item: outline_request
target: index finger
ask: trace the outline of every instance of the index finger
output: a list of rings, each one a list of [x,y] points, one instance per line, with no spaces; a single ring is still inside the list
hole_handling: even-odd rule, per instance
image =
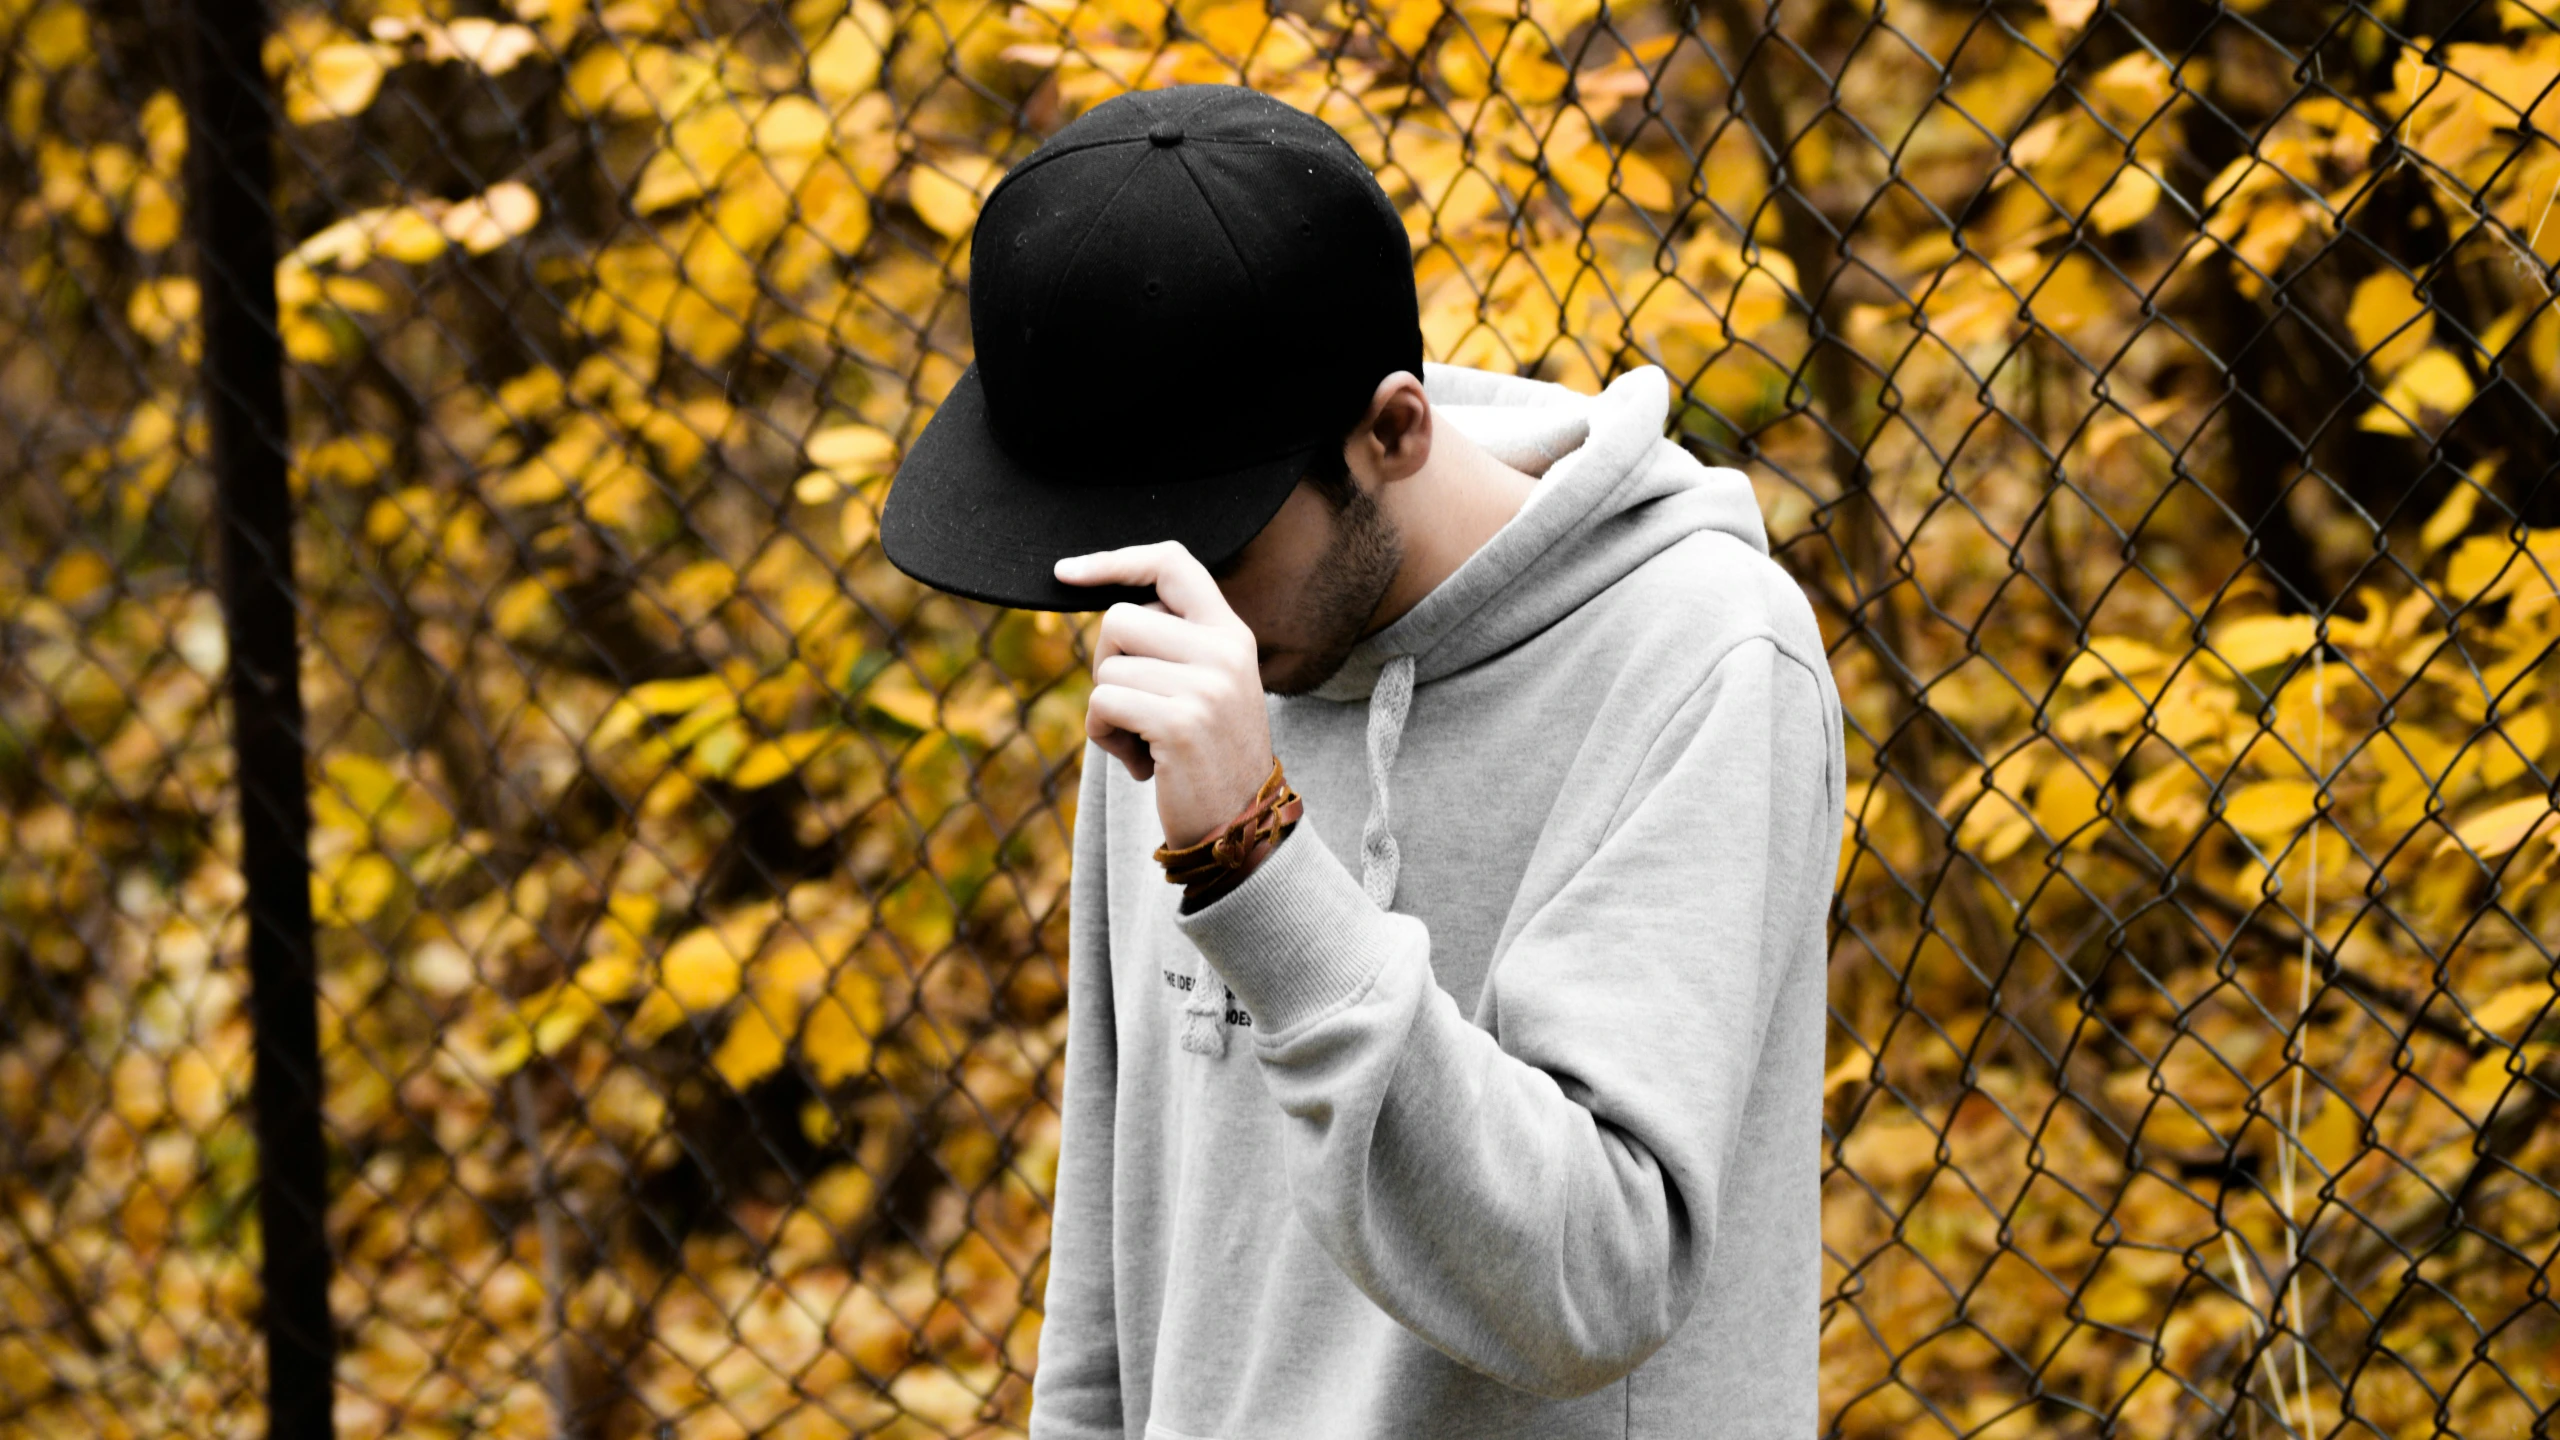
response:
[[[1159,599],[1173,615],[1197,622],[1214,623],[1236,619],[1221,590],[1198,560],[1180,541],[1168,540],[1060,559],[1052,571],[1059,580],[1075,584],[1118,583],[1153,586]]]

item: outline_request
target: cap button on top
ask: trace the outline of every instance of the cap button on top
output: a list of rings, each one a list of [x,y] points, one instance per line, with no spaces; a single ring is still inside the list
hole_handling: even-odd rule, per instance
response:
[[[1173,121],[1163,120],[1153,124],[1147,132],[1147,137],[1153,145],[1160,148],[1175,146],[1185,138],[1181,127]]]

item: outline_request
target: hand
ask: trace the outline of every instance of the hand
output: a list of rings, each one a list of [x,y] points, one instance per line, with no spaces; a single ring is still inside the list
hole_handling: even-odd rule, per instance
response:
[[[1155,793],[1166,842],[1178,849],[1201,841],[1249,805],[1271,771],[1273,757],[1255,635],[1231,609],[1206,568],[1178,541],[1164,541],[1059,560],[1052,573],[1068,584],[1122,583],[1154,586],[1158,599],[1143,605],[1124,602],[1111,605],[1102,615],[1086,733],[1142,782],[1161,771]]]

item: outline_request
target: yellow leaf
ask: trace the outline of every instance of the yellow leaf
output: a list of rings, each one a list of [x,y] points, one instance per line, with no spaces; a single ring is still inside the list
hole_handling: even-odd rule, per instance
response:
[[[2495,733],[2483,738],[2478,747],[2482,783],[2492,789],[2524,776],[2531,760],[2543,752],[2551,740],[2550,712],[2546,706],[2519,710],[2508,710],[2497,724]]]
[[[1534,105],[1551,105],[1560,97],[1570,76],[1566,69],[1547,57],[1547,45],[1537,39],[1535,30],[1528,26],[1514,26],[1497,66],[1500,86],[1505,96],[1513,100]],[[1255,9],[1260,9],[1260,0],[1252,0]]]
[[[226,1111],[227,1101],[221,1081],[212,1064],[201,1051],[187,1048],[172,1058],[169,1065],[169,1088],[172,1111],[191,1129],[199,1133],[210,1130]]]
[[[2301,1140],[2303,1146],[2326,1174],[2336,1176],[2355,1158],[2362,1148],[2363,1114],[2336,1095],[2329,1095],[2314,1120],[2304,1128]]]
[[[2425,523],[2420,536],[2421,553],[2430,555],[2441,549],[2468,528],[2475,513],[2482,489],[2466,478],[2455,481],[2444,500]]]
[[[799,95],[785,95],[774,100],[758,118],[754,128],[754,144],[760,152],[769,157],[805,156],[816,152],[827,144],[832,129],[829,117],[814,101]]]
[[[839,107],[873,88],[882,65],[882,48],[877,37],[889,32],[888,16],[874,0],[859,0],[810,52],[808,70],[811,87],[821,97]]]
[[[1826,1097],[1841,1086],[1870,1078],[1874,1063],[1872,1057],[1860,1052],[1854,1052],[1829,1071],[1823,1079],[1823,1092]]]
[[[2353,294],[2347,317],[2348,326],[2358,350],[2367,357],[2376,374],[2396,373],[2424,349],[2432,329],[2428,309],[2415,293],[2410,279],[2393,268],[2385,268],[2359,282]]]
[[[495,1027],[495,1038],[488,1042],[484,1049],[474,1042],[466,1041],[463,1046],[465,1054],[475,1054],[488,1075],[503,1078],[522,1068],[532,1055],[532,1036],[523,1025],[510,1020],[501,1022]]]
[[[555,986],[545,992],[547,1002],[535,1010],[531,1039],[535,1049],[544,1054],[554,1054],[576,1037],[598,1014],[593,998],[574,988]]]
[[[2186,402],[2176,395],[2135,407],[2128,413],[2111,409],[2088,428],[2085,443],[2090,461],[2102,459],[2129,440],[2159,430],[2163,422],[2183,408]],[[2162,437],[2174,443],[2173,433]]]
[[[199,309],[199,291],[195,281],[188,277],[169,277],[135,286],[127,305],[127,321],[142,338],[154,344],[165,344],[180,333],[193,327]]]
[[[50,598],[64,605],[75,605],[103,592],[114,580],[114,571],[105,558],[93,549],[82,547],[69,550],[53,564],[47,576],[46,591]]]
[[[2436,854],[2465,849],[2480,860],[2492,859],[2516,848],[2553,812],[2548,796],[2536,795],[2479,810],[2454,824],[2453,832],[2437,844]]]
[[[2560,571],[2560,529],[2530,530],[2521,546],[2506,532],[2470,536],[2456,547],[2448,564],[2443,590],[2446,600],[2457,602],[2494,599],[2524,589],[2539,596],[2553,593],[2546,575]]]
[[[309,88],[288,84],[286,104],[288,118],[297,125],[315,124],[358,115],[372,103],[388,68],[382,48],[365,42],[345,41],[323,45],[309,55],[301,77]]]
[[[2058,29],[2076,30],[2085,26],[2097,7],[2099,0],[2044,0],[2047,16]]]
[[[1938,1136],[1916,1119],[1898,1114],[1867,1120],[1856,1127],[1842,1144],[1842,1157],[1848,1169],[1863,1181],[1892,1186],[1920,1174],[1934,1163]]]
[[[865,692],[864,703],[872,709],[918,731],[931,731],[939,726],[937,697],[924,689],[904,666],[892,666],[873,679]]]
[[[2377,735],[2366,751],[2382,775],[2374,796],[2377,818],[2388,833],[2396,838],[2421,821],[2441,776],[2450,784],[2445,772],[2454,746],[2412,726],[2398,726]]]
[[[687,737],[692,747],[687,758],[688,769],[706,778],[724,778],[746,751],[752,739],[752,733],[743,717],[733,715],[723,718],[708,726],[697,729],[690,724],[679,728],[679,735],[690,729],[695,732]]]
[[[280,318],[279,329],[289,358],[306,364],[319,365],[334,363],[340,355],[339,335],[328,324],[312,319],[308,312],[289,312]]]
[[[333,873],[325,869],[312,877],[314,922],[326,925],[355,925],[373,918],[396,888],[399,874],[386,857],[374,852],[361,852]]]
[[[489,616],[492,627],[499,635],[512,640],[531,636],[550,624],[557,616],[552,602],[553,582],[542,576],[529,576],[508,585],[490,607]]]
[[[1272,25],[1272,18],[1260,0],[1226,0],[1200,9],[1189,16],[1188,25],[1203,41],[1220,54],[1231,59],[1242,59],[1248,55],[1263,32]]]
[[[1001,176],[1001,168],[990,158],[977,155],[958,155],[931,162],[920,162],[909,171],[908,196],[911,205],[927,224],[947,238],[958,238],[973,228],[980,203]]]
[[[351,313],[383,313],[390,308],[390,299],[382,288],[368,281],[343,275],[319,276],[320,297],[325,303]]]
[[[729,783],[740,789],[754,789],[782,779],[817,754],[846,737],[848,732],[836,727],[824,727],[792,733],[758,745],[747,751],[727,777]]]
[[[1397,50],[1408,56],[1418,53],[1446,9],[1442,0],[1391,0],[1385,9],[1386,18],[1385,27],[1387,37]]]
[[[2549,981],[2537,978],[2507,987],[2473,1010],[2472,1021],[2476,1026],[2492,1035],[2503,1037],[2507,1028],[2541,1013],[2552,1000],[2554,992]]]
[[[21,3],[11,5],[7,12],[15,29],[13,49],[40,72],[57,72],[90,59],[90,46],[87,11],[77,4],[61,3],[37,7]]]
[[[2167,65],[2145,47],[2134,47],[2124,56],[2102,68],[2086,84],[2087,91],[2123,120],[2139,120],[2152,116],[2172,104],[2179,94]]]
[[[2223,818],[2231,827],[2262,847],[2287,838],[2313,818],[2318,787],[2309,781],[2271,780],[2246,785],[2227,797]]]
[[[742,971],[742,959],[733,949],[733,938],[716,926],[693,930],[673,943],[661,960],[661,979],[665,992],[688,1012],[712,1008],[725,1003],[737,993]]]
[[[306,476],[348,486],[360,486],[372,481],[391,458],[390,441],[380,434],[367,433],[359,435],[338,436],[311,447],[303,456],[297,468]]]
[[[2496,1047],[2472,1062],[2466,1069],[2453,1098],[2475,1125],[2486,1121],[2491,1107],[2499,1103],[2517,1081],[2516,1071],[2530,1071],[2558,1048],[2547,1044],[2525,1044],[2513,1052]],[[2516,1099],[2507,1097],[2500,1114],[2514,1114]],[[2532,1094],[2530,1081],[2524,1094]]]
[[[880,1033],[885,1011],[877,984],[867,973],[850,964],[844,967],[826,996],[815,1005],[808,1016],[801,1040],[803,1052],[816,1080],[822,1085],[831,1085],[864,1073],[871,1065],[874,1037]]]
[[[2399,370],[2385,387],[2383,399],[2358,420],[2359,428],[2394,433],[2410,433],[2409,421],[2431,411],[2448,416],[2463,409],[2475,394],[2471,379],[2458,360],[2446,350],[2429,347]]]
[[[2160,1307],[2154,1296],[2154,1287],[2138,1267],[2120,1263],[2110,1263],[2104,1267],[2097,1279],[2083,1290],[2078,1301],[2082,1312],[2089,1320],[2101,1324],[2121,1326],[2131,1325],[2157,1313]],[[2129,1257],[2129,1252],[2117,1250],[2110,1255]]]
[[[2041,281],[2027,277],[2033,292],[2030,298],[2035,322],[2067,335],[2086,332],[2090,327],[2119,320],[2129,297],[2120,284],[2108,278],[2079,251],[2065,254]],[[2012,307],[2004,303],[1999,307],[2004,313]]]
[[[2432,348],[2423,352],[2396,376],[2391,388],[2428,409],[2449,412],[2459,409],[2473,397],[2474,389],[2468,373],[2450,352]]]
[[[439,228],[444,236],[471,254],[484,254],[531,230],[540,217],[540,204],[532,189],[519,181],[506,181],[492,187],[488,192],[452,204],[439,219]]]
[[[370,824],[380,819],[406,792],[406,783],[399,772],[377,757],[349,751],[335,751],[322,758],[322,770],[329,790],[328,798],[340,801],[363,823]]]
[[[150,255],[165,250],[177,240],[181,224],[180,212],[169,187],[156,176],[142,176],[136,183],[126,202],[125,233],[137,250]]]
[[[956,1434],[970,1428],[987,1404],[981,1393],[941,1364],[911,1365],[890,1382],[886,1393],[902,1416],[912,1416],[930,1433]]]
[[[2050,769],[2040,781],[2033,806],[2033,817],[2049,839],[2078,849],[2094,840],[2098,829],[2090,823],[2099,818],[2100,787],[2083,771],[2083,764],[2066,760]]]
[[[427,57],[432,61],[459,60],[492,75],[507,72],[544,48],[538,36],[525,25],[505,24],[484,17],[458,17],[441,25],[425,21],[417,28],[425,40]]]
[[[2316,625],[2311,616],[2253,616],[2212,625],[2208,638],[2212,651],[2235,671],[2248,673],[2289,662],[2311,648],[2316,638]]]
[[[664,45],[634,42],[592,45],[568,69],[564,91],[572,116],[581,119],[604,115],[627,119],[655,119],[680,108],[688,79],[703,78],[701,63]]]
[[[1454,96],[1464,100],[1478,100],[1487,96],[1490,90],[1491,72],[1487,62],[1483,38],[1456,31],[1435,48],[1439,77]]]
[[[2134,784],[2127,796],[2127,808],[2137,821],[2152,828],[2189,833],[2206,819],[2202,780],[2187,764],[2171,761]]]
[[[345,217],[315,232],[299,244],[279,264],[278,284],[281,291],[286,284],[288,275],[298,271],[306,275],[311,268],[328,264],[351,268],[363,264],[371,252],[370,226],[381,212],[367,211]]]
[[[877,536],[877,511],[860,494],[847,494],[839,518],[841,544],[846,554],[850,555],[860,550]]]
[[[406,967],[410,983],[422,993],[436,999],[448,999],[461,994],[478,982],[478,976],[467,953],[452,941],[440,937],[424,942],[408,956]]]
[[[699,195],[718,182],[731,164],[746,150],[750,133],[747,118],[735,104],[717,102],[669,126],[668,140],[644,168],[631,202],[635,210],[646,213]]]
[[[809,437],[805,447],[812,464],[841,476],[871,476],[887,473],[894,465],[896,446],[890,435],[872,426],[856,424],[833,427],[816,432]]]
[[[723,709],[734,709],[736,694],[726,675],[717,672],[700,676],[680,677],[644,682],[627,692],[625,698],[643,713],[662,716],[689,712],[707,703],[726,702]]]
[[[438,221],[417,207],[399,207],[386,212],[379,212],[371,231],[370,242],[373,253],[405,264],[422,264],[437,257],[447,247],[448,239]]]
[[[600,1003],[612,1003],[628,999],[639,990],[644,979],[635,955],[625,951],[616,950],[598,956],[581,965],[575,973],[573,983],[588,992]]]
[[[2090,220],[2100,234],[2112,234],[2138,223],[2156,208],[2161,192],[2157,181],[2138,165],[2129,164],[2117,174],[2107,189],[2091,207]]]
[[[2142,696],[2119,685],[2100,690],[2092,698],[2064,710],[2054,718],[2054,732],[2061,739],[2076,743],[2123,732],[2139,724],[2149,707]]]
[[[2167,653],[2141,640],[2118,636],[2092,636],[2086,649],[2074,657],[2060,679],[2065,686],[2080,686],[2113,679],[2120,673],[2128,678],[2165,669],[2170,659]]]
[[[744,1007],[736,1017],[713,1056],[713,1069],[735,1089],[743,1091],[757,1080],[779,1068],[785,1054],[785,1039],[776,1026],[796,1017],[769,1016],[767,1009],[774,1001],[761,997]]]

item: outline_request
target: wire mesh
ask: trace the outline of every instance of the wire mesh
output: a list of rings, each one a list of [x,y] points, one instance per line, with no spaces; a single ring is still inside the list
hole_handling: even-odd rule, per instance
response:
[[[2547,1434],[2560,1401],[2554,765],[2560,628],[2558,16],[2521,1],[1601,4],[1596,0],[1036,0],[281,3],[267,45],[307,729],[341,1434],[708,1437],[1019,1434],[1026,1422],[1058,1139],[1066,873],[1086,683],[1084,629],[922,590],[881,560],[874,527],[888,472],[967,359],[966,237],[991,183],[1075,113],[1129,87],[1246,82],[1331,121],[1369,161],[1407,219],[1431,357],[1593,387],[1638,363],[1669,371],[1681,439],[1754,477],[1779,556],[1816,600],[1850,719],[1851,803],[1834,931],[1825,1129],[1823,1407],[1830,1434]],[[263,1415],[238,822],[224,727],[197,291],[179,224],[186,131],[163,5],[0,0],[0,446],[0,923],[0,1432],[31,1435],[251,1434]]]

